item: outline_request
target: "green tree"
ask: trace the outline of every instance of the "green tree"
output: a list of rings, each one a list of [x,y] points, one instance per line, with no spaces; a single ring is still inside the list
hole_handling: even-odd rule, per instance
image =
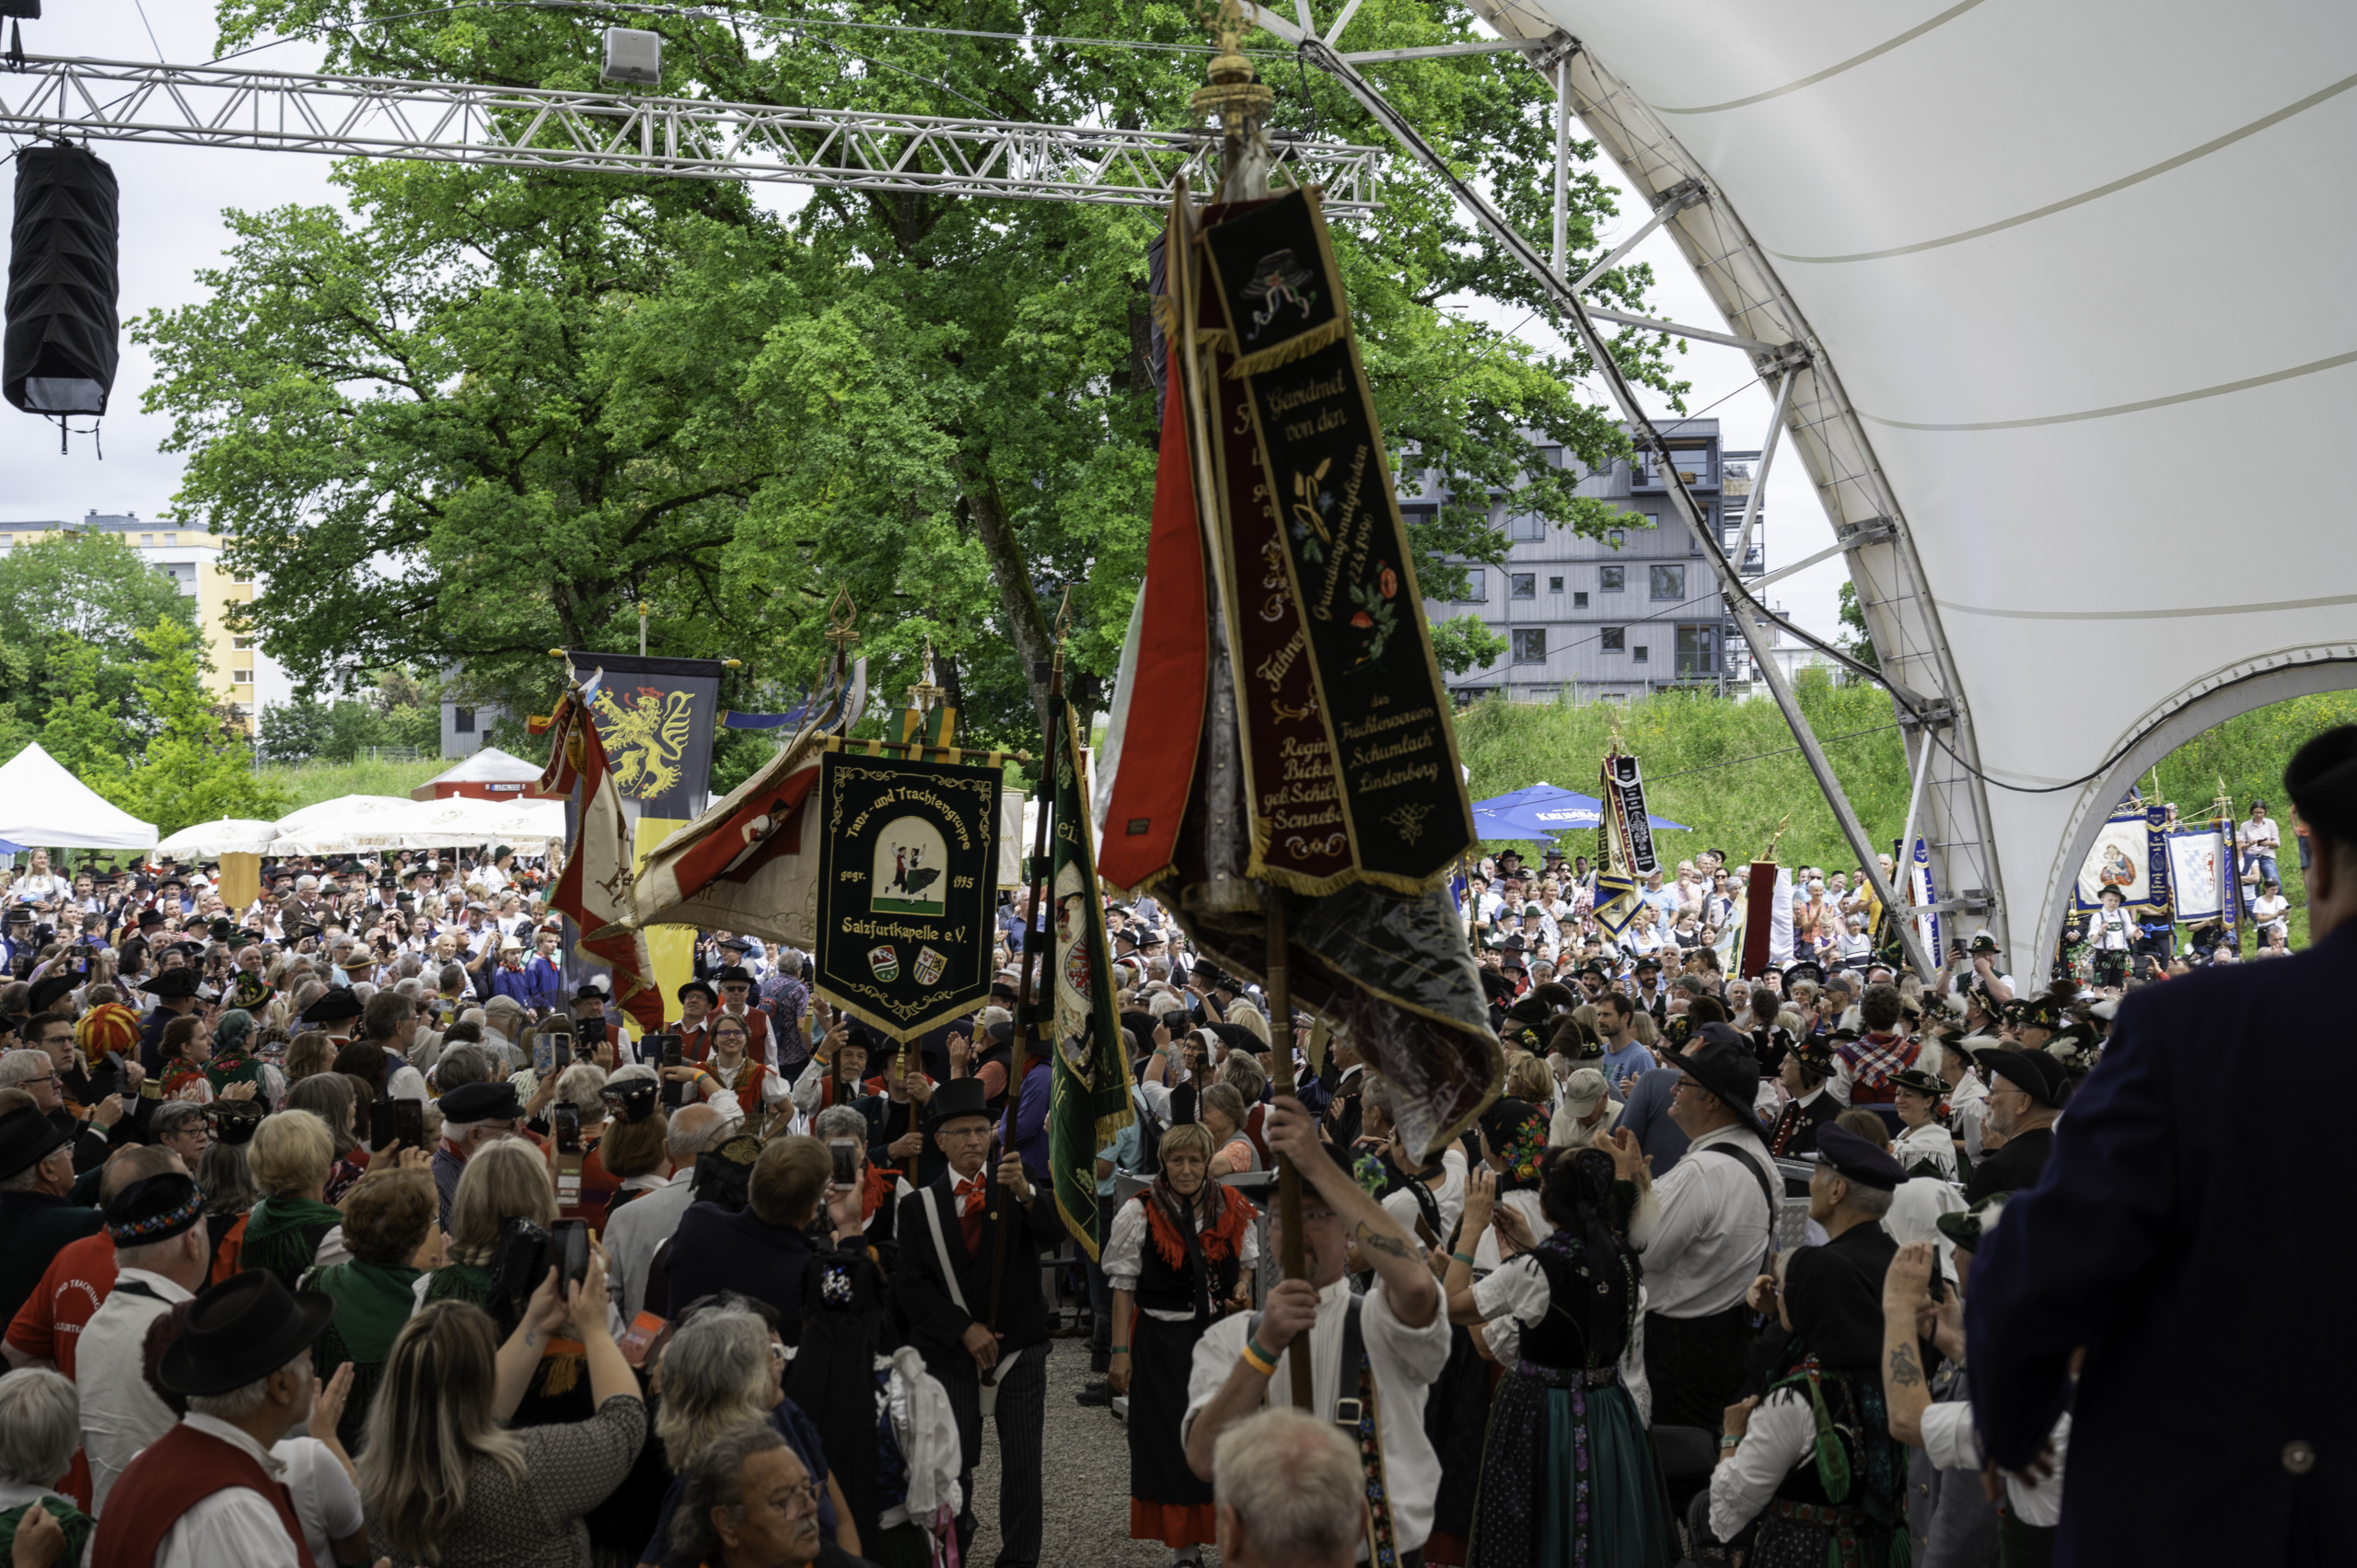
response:
[[[1435,658],[1446,675],[1459,676],[1494,665],[1504,658],[1511,646],[1509,639],[1492,632],[1476,613],[1466,612],[1449,620],[1432,623],[1431,630]]]
[[[251,748],[203,686],[204,661],[195,633],[176,619],[159,620],[139,635],[147,658],[136,674],[137,699],[157,727],[135,765],[118,780],[86,780],[166,836],[193,824],[226,817],[273,819],[289,809],[289,796],[254,772]]]
[[[145,733],[134,693],[135,669],[148,656],[140,633],[163,620],[194,630],[194,603],[116,535],[92,531],[45,534],[0,555],[0,733],[15,747],[36,738],[55,753],[49,726],[53,711],[69,710],[53,738],[87,756],[121,761],[128,737],[124,725]]]
[[[100,675],[101,660],[96,648],[85,646],[69,651],[63,667],[71,683],[68,693],[52,704],[43,716],[39,736],[40,744],[60,764],[92,789],[108,796],[122,787],[129,768],[125,759],[134,751],[133,726],[124,720],[122,704],[106,697]],[[178,625],[168,618],[157,625]]]
[[[169,412],[189,462],[178,507],[235,540],[230,558],[268,576],[251,613],[274,656],[322,679],[395,664],[462,668],[459,700],[545,713],[556,676],[544,649],[633,647],[641,600],[656,652],[742,659],[726,700],[746,708],[790,705],[820,668],[822,610],[839,586],[853,592],[876,690],[897,698],[927,642],[957,668],[969,735],[1021,741],[1037,729],[1031,674],[1069,589],[1074,668],[1110,672],[1142,573],[1156,435],[1144,252],[1161,216],[1137,208],[822,192],[780,220],[730,183],[348,163],[337,170],[354,215],[308,208],[232,215],[236,241],[203,305],[146,317],[135,331],[159,362],[148,406]],[[1538,355],[1467,309],[1538,310],[1534,286],[1412,167],[1389,157],[1378,215],[1338,222],[1335,237],[1385,428],[1453,497],[1414,527],[1427,591],[1454,592],[1458,561],[1504,558],[1487,494],[1511,486],[1551,525],[1596,533],[1613,514],[1573,492],[1578,473],[1622,447],[1610,416],[1573,394],[1585,361]],[[664,91],[746,101],[1178,130],[1200,122],[1185,101],[1202,78],[1202,53],[900,31],[892,24],[1176,43],[1202,38],[1189,7],[1004,0],[918,7],[891,1],[643,16],[666,37]],[[529,6],[418,11],[401,0],[226,0],[224,47],[296,30],[327,38],[331,69],[549,88],[594,87],[598,17]],[[1532,233],[1545,226],[1550,112],[1541,77],[1491,56],[1397,63],[1385,80],[1424,130]],[[1359,48],[1446,43],[1477,37],[1469,11],[1433,0],[1367,0],[1353,28]],[[1279,71],[1276,129],[1388,145],[1363,110],[1330,81]],[[1573,258],[1592,257],[1609,197],[1588,172],[1573,181]],[[1673,390],[1666,341],[1629,332],[1618,348],[1631,374]],[[1623,267],[1598,283],[1598,298],[1642,307],[1645,270]],[[1576,460],[1543,462],[1526,432]]]
[[[1879,661],[1853,583],[1844,581],[1839,588],[1839,622],[1852,633],[1841,636],[1837,643],[1841,651],[1869,668],[1879,670]]]

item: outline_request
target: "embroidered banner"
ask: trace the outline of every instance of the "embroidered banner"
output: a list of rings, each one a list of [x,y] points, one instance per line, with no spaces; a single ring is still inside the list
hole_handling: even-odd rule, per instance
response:
[[[2105,886],[2119,888],[2127,907],[2133,910],[2149,902],[2152,863],[2146,814],[2141,804],[2131,803],[2115,811],[2101,828],[2095,845],[2083,865],[2073,890],[2075,909],[2084,912],[2102,908],[2100,894]]]
[[[2225,913],[2224,885],[2232,879],[2223,869],[2229,864],[2220,833],[2212,827],[2206,826],[2167,834],[2175,920],[2180,923],[2220,918]]]
[[[1474,836],[1446,692],[1433,655],[1409,545],[1316,193],[1297,191],[1212,225],[1202,235],[1224,329],[1221,382],[1238,380],[1259,461],[1257,478],[1243,489],[1256,505],[1230,506],[1238,610],[1235,635],[1243,647],[1247,623],[1263,609],[1280,560],[1298,633],[1269,651],[1282,656],[1294,645],[1308,670],[1347,842],[1349,877],[1406,892],[1435,889]],[[1283,749],[1283,717],[1274,705],[1295,706],[1276,668],[1253,680],[1264,657],[1237,657],[1240,685],[1270,711],[1245,722],[1252,736],[1255,819],[1270,800],[1316,824],[1325,815],[1314,798],[1289,804],[1289,784],[1313,796],[1320,785],[1315,756]],[[1297,854],[1273,826],[1262,862],[1272,853]],[[1220,451],[1237,420],[1223,395]],[[1265,527],[1278,550],[1245,555]],[[1278,756],[1260,755],[1261,734],[1276,735]]]
[[[1627,857],[1621,866],[1641,880],[1659,869],[1653,844],[1639,762],[1633,756],[1608,755],[1603,763],[1601,781],[1606,801],[1620,839],[1620,851]]]
[[[684,821],[697,818],[707,807],[714,734],[719,717],[720,661],[575,651],[567,655],[575,680],[586,681],[602,669],[590,703],[607,749],[610,772],[618,792],[649,818]]]
[[[2146,897],[2142,902],[2142,912],[2161,916],[2170,914],[2173,903],[2171,868],[2167,844],[2170,813],[2165,805],[2157,803],[2145,807],[2143,815],[2146,830],[2146,844],[2149,873]]]
[[[1055,1202],[1066,1227],[1091,1259],[1098,1257],[1105,1237],[1099,1232],[1095,1167],[1097,1153],[1133,1119],[1129,1054],[1123,1050],[1113,996],[1109,950],[1080,768],[1081,738],[1073,711],[1060,695],[1053,701],[1054,749],[1051,872],[1054,912],[1052,928],[1054,1062],[1049,1121],[1051,1174]]]
[[[819,843],[816,983],[819,994],[900,1041],[970,1011],[988,997],[991,981],[1002,774],[994,769],[828,752],[821,758],[813,819]]]

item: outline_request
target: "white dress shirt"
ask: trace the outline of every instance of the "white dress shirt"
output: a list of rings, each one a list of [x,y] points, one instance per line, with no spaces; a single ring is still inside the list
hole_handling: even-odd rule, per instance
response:
[[[1423,1429],[1423,1411],[1429,1389],[1447,1365],[1451,1342],[1446,1312],[1439,1309],[1422,1330],[1402,1324],[1388,1307],[1386,1283],[1378,1275],[1361,1300],[1361,1333],[1376,1397],[1378,1434],[1392,1504],[1395,1542],[1401,1553],[1421,1548],[1430,1535],[1440,1477],[1440,1465]],[[1344,1388],[1340,1364],[1344,1314],[1353,1296],[1346,1276],[1321,1289],[1318,1319],[1311,1331],[1312,1409],[1322,1419],[1330,1418],[1339,1397],[1356,1397],[1356,1368]],[[1199,1413],[1213,1400],[1239,1360],[1253,1319],[1249,1314],[1219,1318],[1198,1340],[1190,1372],[1188,1407],[1182,1418],[1182,1440]],[[1270,1386],[1280,1399],[1290,1387],[1289,1346],[1279,1357]]]
[[[626,1323],[643,1309],[654,1253],[674,1233],[692,1198],[693,1165],[674,1173],[668,1181],[609,1214],[603,1237],[621,1314]]]
[[[1982,1129],[1987,1105],[1987,1087],[1972,1071],[1968,1070],[1947,1096],[1954,1132],[1965,1141],[1967,1156],[1977,1161],[1980,1156]]]
[[[1921,1424],[1923,1446],[1933,1466],[1938,1469],[1980,1471],[1984,1467],[1968,1402],[1934,1403],[1924,1411]],[[2072,1416],[2066,1410],[2059,1418],[2049,1438],[2054,1453],[2054,1473],[2034,1485],[2027,1485],[2009,1472],[2004,1477],[2007,1511],[2023,1525],[2048,1528],[2059,1525],[2065,1458]]]
[[[301,1553],[271,1500],[250,1488],[231,1486],[204,1497],[185,1512],[164,1538],[154,1558],[155,1568],[303,1568]],[[257,1462],[273,1481],[284,1481],[288,1467],[236,1426],[213,1417],[192,1414],[184,1422],[194,1430],[231,1445]]]
[[[192,1300],[193,1295],[165,1276],[134,1268],[120,1269],[114,1288],[84,1328],[76,1353],[77,1388],[85,1451],[92,1475],[92,1516],[101,1516],[113,1484],[138,1452],[170,1430],[177,1419],[146,1381],[143,1369],[144,1343],[149,1326],[175,1305]],[[134,1281],[155,1293],[155,1299],[122,1288]]]
[[[1783,1480],[1813,1451],[1817,1435],[1813,1408],[1805,1394],[1788,1388],[1772,1393],[1750,1412],[1744,1435],[1731,1458],[1713,1469],[1710,1489],[1710,1523],[1713,1533],[1723,1540],[1729,1539],[1760,1513]],[[1969,1406],[1956,1406],[1969,1415]]]
[[[331,1543],[360,1532],[365,1527],[364,1508],[351,1475],[324,1442],[306,1434],[284,1438],[270,1451],[285,1468],[283,1479],[317,1568],[331,1568],[337,1561]]]
[[[1655,1313],[1689,1319],[1727,1310],[1741,1299],[1761,1269],[1777,1216],[1769,1211],[1754,1169],[1764,1171],[1770,1191],[1782,1195],[1782,1179],[1760,1138],[1741,1126],[1724,1126],[1694,1139],[1688,1155],[1653,1185],[1659,1218],[1643,1255]],[[1735,1157],[1697,1158],[1692,1156],[1715,1145],[1735,1149]]]

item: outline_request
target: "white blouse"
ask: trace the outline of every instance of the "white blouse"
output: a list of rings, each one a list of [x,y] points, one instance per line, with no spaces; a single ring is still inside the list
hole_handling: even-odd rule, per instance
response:
[[[1132,1199],[1119,1205],[1111,1233],[1101,1252],[1100,1263],[1111,1289],[1134,1294],[1143,1271],[1143,1252],[1150,1226],[1144,1204]],[[1248,1277],[1258,1260],[1258,1234],[1256,1226],[1247,1225],[1238,1251],[1241,1277]],[[1150,1316],[1167,1322],[1190,1322],[1195,1315],[1190,1310],[1141,1307]]]

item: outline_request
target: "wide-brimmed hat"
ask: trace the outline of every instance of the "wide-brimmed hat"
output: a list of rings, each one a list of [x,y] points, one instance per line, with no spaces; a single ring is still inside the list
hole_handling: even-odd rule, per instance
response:
[[[691,979],[677,989],[676,995],[681,1002],[690,993],[701,993],[706,999],[709,1005],[718,1006],[720,999],[716,987],[701,979]]]
[[[513,1121],[523,1117],[524,1111],[513,1084],[505,1080],[483,1080],[462,1085],[441,1096],[437,1102],[447,1123],[469,1124],[490,1121]]]
[[[1714,1022],[1703,1026],[1693,1041],[1683,1051],[1664,1048],[1663,1059],[1691,1077],[1736,1113],[1737,1123],[1757,1134],[1761,1131],[1754,1107],[1759,1075],[1758,1060],[1748,1042],[1726,1024]]]
[[[1939,1215],[1933,1223],[1944,1237],[1959,1251],[1969,1253],[1977,1252],[1984,1237],[1997,1226],[2011,1193],[1996,1191],[1966,1209]]]
[[[362,1004],[349,987],[333,987],[315,1001],[300,1014],[300,1021],[308,1024],[329,1024],[360,1016],[363,1011]]]
[[[2004,1077],[2026,1092],[2035,1102],[2049,1109],[2059,1109],[2067,1092],[2069,1074],[2061,1063],[2045,1051],[2026,1051],[2006,1047],[1975,1051],[1973,1062],[1985,1071]]]
[[[162,971],[144,983],[143,989],[159,1000],[176,1000],[195,997],[202,977],[196,970],[185,967]]]
[[[1935,1100],[1945,1097],[1948,1091],[1946,1086],[1940,1079],[1918,1068],[1910,1068],[1892,1074],[1888,1081],[1892,1086],[1906,1088],[1917,1093],[1930,1097]]]
[[[978,1078],[952,1079],[937,1086],[933,1094],[923,1129],[928,1135],[935,1134],[947,1121],[969,1117],[991,1118],[982,1084]]]
[[[23,1106],[0,1117],[0,1180],[16,1176],[31,1168],[70,1140],[67,1134],[58,1130],[44,1113],[31,1106]]]
[[[159,1361],[156,1379],[169,1392],[196,1397],[227,1393],[255,1382],[287,1365],[324,1331],[334,1314],[334,1301],[323,1292],[290,1292],[276,1274],[266,1270],[246,1270],[199,1294],[188,1307],[180,1334]]]

